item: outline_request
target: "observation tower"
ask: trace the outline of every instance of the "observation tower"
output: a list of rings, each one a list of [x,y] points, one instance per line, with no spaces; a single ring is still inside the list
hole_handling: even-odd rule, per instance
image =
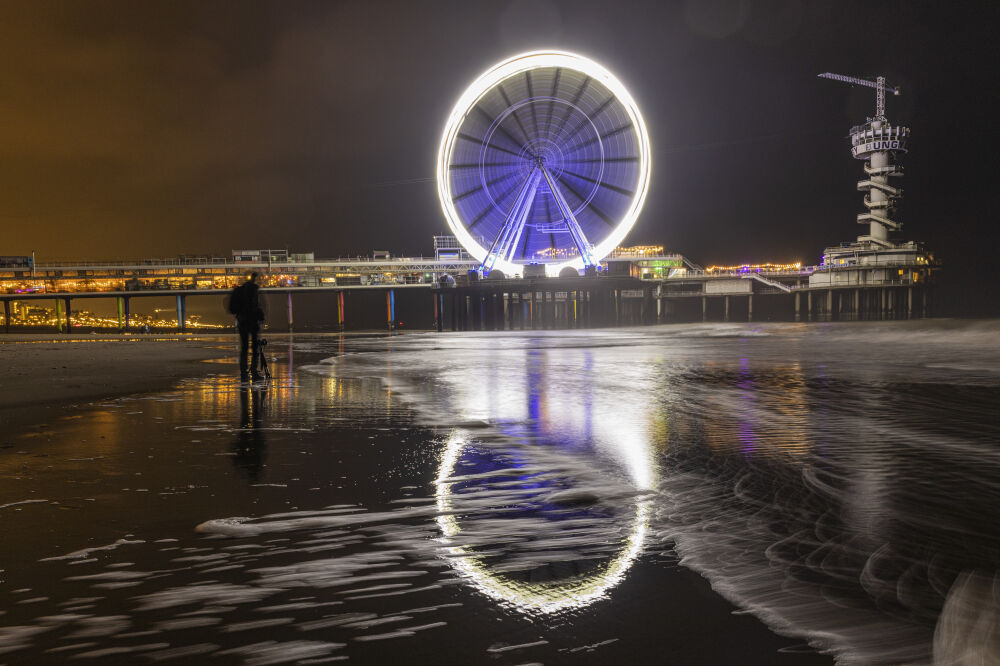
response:
[[[828,247],[824,250],[821,264],[809,278],[810,288],[874,288],[881,296],[873,296],[870,289],[865,292],[870,298],[881,299],[880,304],[865,303],[861,289],[856,289],[852,302],[847,303],[842,312],[847,317],[868,317],[877,312],[880,318],[886,313],[913,312],[913,289],[927,285],[936,266],[933,257],[920,243],[896,238],[902,225],[896,216],[896,205],[904,193],[896,184],[904,171],[897,161],[906,153],[910,128],[890,123],[885,116],[885,93],[900,95],[900,89],[886,86],[884,76],[878,76],[874,81],[825,72],[818,77],[876,89],[876,114],[850,130],[853,157],[864,162],[865,177],[858,181],[857,190],[865,193],[863,201],[866,211],[857,215],[857,224],[868,224],[868,233],[859,235],[856,241]],[[830,289],[827,311],[833,313],[833,293]],[[906,290],[906,307],[901,306],[901,288]],[[926,289],[922,289],[922,296],[926,301]],[[926,312],[926,303],[921,311]]]
[[[891,247],[890,232],[899,230],[902,225],[895,217],[895,204],[902,196],[903,190],[890,183],[890,179],[903,176],[903,168],[898,163],[899,156],[907,151],[906,145],[910,132],[908,127],[890,124],[885,115],[885,91],[899,96],[899,89],[885,86],[885,77],[878,76],[875,82],[831,73],[822,73],[820,77],[876,89],[876,114],[864,124],[853,127],[850,131],[852,146],[852,155],[857,159],[865,161],[864,170],[867,177],[858,182],[857,189],[866,193],[863,203],[868,211],[857,215],[858,224],[869,224],[869,234],[858,236],[858,242]]]
[[[511,57],[481,74],[460,97],[448,119],[438,152],[437,177],[439,198],[445,218],[459,242],[479,262],[484,277],[494,270],[513,275],[527,272],[557,275],[568,269],[593,270],[621,242],[637,218],[646,197],[650,176],[650,146],[645,124],[635,102],[618,79],[598,63],[575,54],[557,51],[538,51]]]

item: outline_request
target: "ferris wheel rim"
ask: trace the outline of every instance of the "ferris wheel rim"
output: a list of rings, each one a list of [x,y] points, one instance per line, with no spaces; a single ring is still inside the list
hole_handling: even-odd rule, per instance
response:
[[[439,146],[436,171],[440,205],[449,227],[464,248],[479,261],[483,261],[490,252],[471,235],[453,202],[449,174],[453,149],[463,121],[485,95],[511,76],[533,70],[549,67],[560,67],[580,72],[605,86],[622,106],[634,128],[638,144],[639,161],[635,192],[628,207],[609,234],[594,246],[594,255],[598,261],[608,255],[624,238],[634,225],[647,196],[651,170],[651,153],[647,128],[635,100],[621,82],[611,72],[595,61],[572,52],[553,50],[539,50],[519,54],[506,59],[486,70],[469,85],[452,108]],[[544,264],[548,275],[556,275],[563,269],[569,267],[579,270],[584,267],[584,259],[579,256],[569,260]],[[508,273],[521,273],[525,264],[499,259],[493,267]]]

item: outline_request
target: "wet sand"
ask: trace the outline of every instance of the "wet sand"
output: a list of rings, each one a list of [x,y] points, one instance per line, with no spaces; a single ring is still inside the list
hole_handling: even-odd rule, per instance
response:
[[[113,397],[169,389],[181,379],[235,371],[235,355],[232,336],[146,335],[112,336],[73,335],[55,336],[21,335],[0,335],[0,424],[4,429],[46,420],[76,404]]]
[[[0,335],[0,365],[4,370],[0,375],[0,409],[59,402],[80,401],[130,393],[145,392],[167,388],[180,378],[205,375],[218,371],[218,367],[202,361],[234,356],[232,341],[222,336],[198,337],[186,336],[140,335],[115,337],[75,335],[55,337],[43,337],[28,335]]]

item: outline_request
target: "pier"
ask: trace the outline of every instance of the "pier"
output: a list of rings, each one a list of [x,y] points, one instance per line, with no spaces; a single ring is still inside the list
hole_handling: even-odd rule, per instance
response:
[[[149,260],[141,262],[50,264],[10,267],[0,275],[4,333],[19,325],[13,319],[15,304],[55,302],[55,323],[59,330],[69,331],[73,325],[73,301],[114,298],[117,317],[109,328],[123,332],[135,330],[133,307],[136,298],[171,297],[175,302],[176,330],[184,332],[193,328],[187,314],[188,297],[224,296],[252,270],[264,276],[263,294],[277,297],[287,313],[288,330],[293,331],[295,294],[318,294],[329,299],[328,307],[337,313],[335,330],[355,330],[349,319],[347,294],[377,292],[385,301],[385,327],[395,327],[397,304],[429,291],[433,294],[433,326],[438,330],[518,330],[595,327],[700,321],[842,321],[922,318],[932,315],[934,258],[914,243],[904,249],[862,254],[855,261],[842,254],[817,266],[783,265],[752,265],[702,268],[677,254],[620,250],[602,262],[602,270],[587,276],[486,279],[469,278],[479,263],[470,259],[396,258],[268,262]]]
[[[434,289],[435,318],[438,331],[523,330],[589,328],[657,323],[657,312],[654,294],[656,287],[651,282],[629,277],[579,277],[575,278],[531,278],[525,279],[474,281],[461,286],[439,286]]]

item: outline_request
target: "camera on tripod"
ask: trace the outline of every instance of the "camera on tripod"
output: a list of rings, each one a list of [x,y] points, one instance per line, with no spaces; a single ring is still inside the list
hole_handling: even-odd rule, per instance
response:
[[[266,338],[260,337],[257,342],[257,347],[253,364],[255,367],[259,367],[261,373],[267,381],[271,379],[271,375],[264,351],[264,347],[269,343]]]

